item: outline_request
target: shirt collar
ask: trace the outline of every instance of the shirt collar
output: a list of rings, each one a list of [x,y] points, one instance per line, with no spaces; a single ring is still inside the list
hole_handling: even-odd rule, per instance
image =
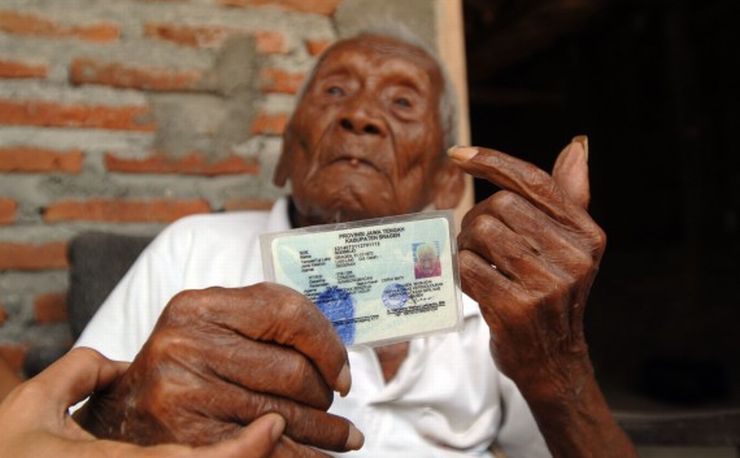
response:
[[[291,227],[288,212],[288,197],[280,197],[274,204],[269,214],[266,228],[266,232],[277,232],[289,230]]]

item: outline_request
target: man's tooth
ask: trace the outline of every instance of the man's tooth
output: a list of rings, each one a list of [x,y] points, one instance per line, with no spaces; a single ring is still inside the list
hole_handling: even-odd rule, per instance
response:
[[[356,158],[352,158],[350,161],[351,165],[356,166],[359,164],[359,160]]]

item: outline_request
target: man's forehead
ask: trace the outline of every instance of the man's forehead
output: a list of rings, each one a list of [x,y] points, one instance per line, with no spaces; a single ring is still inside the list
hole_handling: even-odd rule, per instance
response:
[[[350,63],[353,58],[370,59],[378,61],[391,60],[404,64],[410,67],[416,67],[422,70],[434,79],[440,74],[440,70],[435,60],[424,50],[414,45],[389,37],[373,35],[364,35],[338,42],[328,50],[320,63],[318,68],[341,65],[345,62]]]

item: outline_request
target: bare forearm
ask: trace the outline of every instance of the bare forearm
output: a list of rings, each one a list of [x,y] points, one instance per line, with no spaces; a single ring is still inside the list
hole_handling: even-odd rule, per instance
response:
[[[622,458],[637,457],[636,452],[630,440],[617,424],[613,417],[594,377],[590,362],[586,361],[576,364],[574,368],[563,375],[562,371],[548,380],[538,382],[532,381],[522,391],[544,436],[550,450],[554,457],[617,457]]]

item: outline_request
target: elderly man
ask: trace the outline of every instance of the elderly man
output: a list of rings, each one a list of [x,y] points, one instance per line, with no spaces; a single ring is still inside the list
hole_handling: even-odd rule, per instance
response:
[[[271,211],[196,216],[180,220],[165,230],[147,249],[98,312],[78,342],[113,358],[134,361],[115,386],[94,396],[77,418],[94,435],[143,443],[180,442],[198,446],[227,438],[265,412],[278,412],[287,420],[286,430],[273,456],[324,456],[318,449],[341,451],[360,449],[357,456],[485,456],[494,441],[512,456],[633,456],[632,445],[613,421],[595,381],[582,331],[583,309],[604,248],[605,236],[585,211],[589,196],[585,140],[573,141],[559,156],[551,176],[529,164],[492,150],[469,148],[446,149],[454,139],[451,95],[439,66],[423,48],[386,36],[364,35],[337,43],[322,56],[308,83],[284,135],[284,150],[275,174],[276,185],[292,184],[291,197],[279,201]],[[455,207],[463,190],[463,171],[490,180],[504,189],[468,212],[458,241],[463,288],[466,293],[462,331],[379,348],[346,351],[331,326],[311,302],[295,291],[262,281],[258,234],[293,227]]]

